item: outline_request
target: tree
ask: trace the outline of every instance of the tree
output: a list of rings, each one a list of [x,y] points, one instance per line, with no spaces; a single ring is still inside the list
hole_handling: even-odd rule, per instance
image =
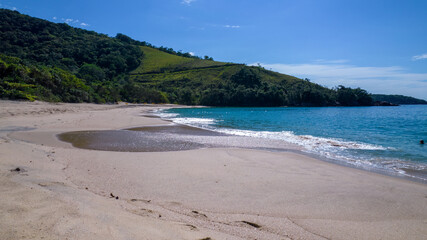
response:
[[[242,85],[248,87],[252,87],[260,84],[261,79],[259,75],[258,71],[255,70],[251,68],[245,67],[242,68],[242,69],[231,77],[231,82],[237,85]]]
[[[354,89],[350,88],[347,88],[341,85],[339,85],[337,89],[337,100],[341,106],[371,106],[373,103],[372,97],[364,90],[359,88]]]
[[[104,81],[106,77],[105,74],[104,70],[103,70],[99,67],[97,65],[91,64],[85,64],[79,69],[78,76],[81,78],[88,80],[89,82],[100,81]]]

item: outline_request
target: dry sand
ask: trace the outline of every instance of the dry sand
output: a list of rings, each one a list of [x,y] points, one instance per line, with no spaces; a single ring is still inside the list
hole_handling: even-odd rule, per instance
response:
[[[57,133],[79,130],[104,130],[165,124],[163,120],[140,116],[151,109],[165,106],[98,105],[86,104],[58,104],[0,101],[0,239],[220,239],[427,239],[427,185],[332,164],[298,154],[234,148],[214,148],[172,152],[113,152],[78,149],[55,138]],[[17,168],[21,171],[11,171]]]

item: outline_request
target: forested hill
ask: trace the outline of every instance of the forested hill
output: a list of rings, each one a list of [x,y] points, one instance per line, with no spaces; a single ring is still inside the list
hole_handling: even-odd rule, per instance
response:
[[[261,67],[248,66],[240,64],[218,62],[207,56],[200,58],[165,47],[155,47],[148,43],[134,40],[122,34],[112,37],[94,32],[71,27],[64,23],[55,23],[21,14],[16,11],[0,9],[0,99],[18,99],[75,102],[94,102],[99,103],[123,101],[134,102],[196,104],[216,106],[347,106],[373,105],[372,96],[361,88],[353,89],[340,86],[334,89],[329,89],[305,80],[266,70]]]
[[[409,105],[420,104],[427,104],[427,101],[420,99],[415,98],[401,95],[392,95],[376,94],[372,94],[372,97],[375,102],[388,102],[394,104],[401,105],[405,105],[405,104]]]

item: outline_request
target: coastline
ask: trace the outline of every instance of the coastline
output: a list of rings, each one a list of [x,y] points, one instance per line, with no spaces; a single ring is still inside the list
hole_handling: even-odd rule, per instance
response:
[[[427,184],[427,165],[425,161],[427,157],[422,145],[413,139],[424,138],[423,122],[410,120],[412,116],[425,117],[426,108],[403,108],[392,110],[386,107],[365,107],[353,108],[349,107],[333,108],[236,108],[218,108],[214,107],[205,109],[181,108],[159,111],[158,115],[176,123],[233,135],[251,137],[263,141],[274,139],[298,147],[297,152],[319,159],[333,163],[381,173],[391,176],[400,177]],[[405,120],[401,117],[397,120],[394,116],[407,116],[406,123],[408,127],[399,127]],[[288,150],[287,147],[278,146],[274,151]],[[419,129],[410,128],[419,124]],[[246,148],[253,148],[250,146],[242,146]]]
[[[89,130],[113,130],[136,127],[165,125],[165,120],[143,116],[150,109],[168,107],[159,105],[151,106],[76,104],[57,104],[2,101],[0,113],[0,154],[1,188],[4,196],[0,200],[0,236],[4,239],[48,238],[95,239],[107,238],[122,239],[204,239],[332,239],[425,239],[427,235],[427,185],[321,161],[301,154],[237,148],[205,148],[181,151],[163,152],[113,152],[79,149],[56,139],[55,135],[63,132]],[[10,171],[19,167],[22,171]],[[110,195],[119,196],[117,200]]]

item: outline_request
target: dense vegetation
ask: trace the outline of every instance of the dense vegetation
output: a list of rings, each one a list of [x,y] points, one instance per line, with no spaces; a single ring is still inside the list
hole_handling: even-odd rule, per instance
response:
[[[83,81],[67,71],[57,67],[36,67],[26,65],[21,59],[0,54],[0,74],[1,78],[0,83],[0,97],[11,99],[24,99],[33,100],[37,99],[49,101],[79,102],[84,101],[88,102],[92,101],[93,90],[86,85]]]
[[[371,105],[369,93],[361,89],[351,89],[340,86],[336,89],[329,89],[302,79],[266,70],[260,67],[249,66],[196,59],[186,59],[163,53],[157,49],[141,47],[144,57],[140,66],[130,74],[129,84],[134,87],[129,88],[154,89],[160,91],[164,100],[168,102],[174,102],[184,104],[197,104],[215,106],[326,106],[344,105],[348,106]],[[338,96],[341,102],[338,104]]]
[[[249,66],[238,64],[218,62],[207,56],[197,57],[187,53],[177,52],[170,48],[154,46],[146,42],[138,41],[120,33],[113,38],[106,35],[71,27],[66,24],[58,24],[24,15],[14,11],[0,9],[0,99],[19,99],[72,102],[95,102],[99,103],[123,101],[134,102],[196,104],[219,106],[330,106],[342,105],[347,106],[373,105],[373,101],[370,94],[361,88],[353,89],[340,86],[334,89],[329,89],[305,80],[266,70],[261,67]]]
[[[394,104],[400,105],[411,104],[427,104],[427,101],[420,99],[415,98],[401,95],[392,95],[376,94],[372,94],[372,97],[375,102],[388,102]]]
[[[117,85],[128,73],[139,65],[142,53],[139,47],[102,34],[71,27],[66,24],[56,24],[43,20],[22,15],[17,12],[1,9],[0,14],[0,51],[3,55],[2,60],[3,67],[8,71],[3,72],[1,85],[3,89],[1,96],[11,98],[22,98],[22,94],[13,94],[19,92],[27,92],[25,96],[50,101],[68,101],[113,102],[118,100]],[[64,89],[64,93],[57,87],[67,81],[72,76],[79,84],[75,85],[76,90],[83,84],[89,96],[83,97],[78,94],[73,98],[62,96],[68,94]],[[18,84],[25,84],[36,85],[38,90],[31,89],[30,87],[23,88]],[[52,79],[46,72],[52,73],[55,77],[56,84],[51,83]],[[44,95],[39,87],[48,90],[53,94]],[[21,69],[15,76],[13,74],[15,69]],[[5,56],[17,57],[13,60]],[[10,85],[14,80],[18,85]],[[42,73],[40,75],[32,74],[36,72]],[[53,74],[60,71],[61,74]]]

